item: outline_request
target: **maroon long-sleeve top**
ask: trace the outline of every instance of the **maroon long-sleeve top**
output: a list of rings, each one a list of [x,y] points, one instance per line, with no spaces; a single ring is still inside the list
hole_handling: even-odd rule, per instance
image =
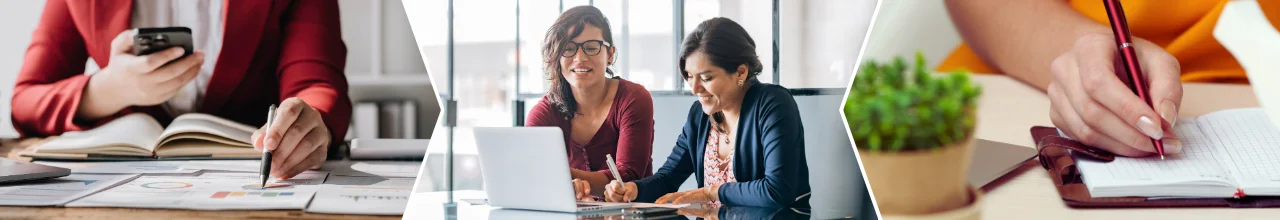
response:
[[[654,126],[652,97],[643,86],[624,80],[619,80],[618,86],[613,103],[610,107],[608,115],[594,136],[586,143],[576,143],[570,138],[572,123],[560,115],[546,97],[534,106],[526,121],[526,126],[551,126],[560,127],[563,131],[566,147],[571,168],[605,174],[610,180],[614,179],[606,163],[606,154],[614,155],[622,181],[633,181],[652,175],[652,150]]]

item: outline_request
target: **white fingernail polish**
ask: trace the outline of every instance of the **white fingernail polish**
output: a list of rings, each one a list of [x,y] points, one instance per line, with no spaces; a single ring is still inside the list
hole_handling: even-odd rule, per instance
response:
[[[1161,141],[1163,142],[1165,148],[1165,152],[1171,154],[1177,154],[1181,152],[1183,145],[1181,141],[1176,139],[1166,139]]]
[[[1141,132],[1154,139],[1159,139],[1163,138],[1163,131],[1160,124],[1155,124],[1149,117],[1143,116],[1139,118],[1138,126]]]

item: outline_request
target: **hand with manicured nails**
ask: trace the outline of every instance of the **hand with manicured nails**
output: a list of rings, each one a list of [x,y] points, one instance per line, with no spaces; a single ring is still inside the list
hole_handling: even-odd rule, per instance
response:
[[[82,108],[87,107],[92,109],[80,109],[78,114],[90,119],[94,119],[107,116],[129,106],[151,106],[163,103],[177,94],[177,92],[197,76],[204,62],[204,53],[200,51],[193,52],[190,56],[179,58],[186,52],[179,46],[146,55],[136,56],[132,54],[134,30],[121,32],[112,40],[108,65],[90,78]]]
[[[317,169],[325,162],[329,146],[331,142],[331,134],[319,112],[297,97],[284,100],[278,108],[271,128],[264,127],[254,132],[253,137],[255,150],[261,151],[264,147],[272,151],[271,175],[281,179],[288,179],[309,169]]]
[[[713,185],[691,190],[670,193],[658,198],[654,203],[659,204],[669,203],[672,204],[697,204],[708,203],[718,201],[718,192],[720,185]]]
[[[1176,124],[1180,103],[1182,99],[1182,85],[1180,79],[1180,65],[1174,57],[1157,45],[1145,40],[1135,38],[1134,46],[1140,60],[1140,64],[1148,84],[1152,105],[1150,106],[1140,98],[1122,81],[1115,68],[1115,59],[1119,59],[1114,39],[1111,35],[1098,33],[1079,37],[1071,50],[1056,58],[1052,63],[1051,68],[1054,78],[1048,88],[1048,93],[1051,103],[1050,115],[1053,123],[1069,136],[1087,145],[1100,148],[1122,156],[1140,157],[1153,155],[1156,151],[1151,140],[1155,139],[1163,141],[1166,154],[1175,154],[1181,151],[1182,144],[1172,132],[1172,126]]]
[[[624,183],[617,180],[613,180],[605,186],[606,190],[604,194],[607,202],[630,202],[636,199],[638,195],[638,189],[637,185],[633,182],[626,182]]]

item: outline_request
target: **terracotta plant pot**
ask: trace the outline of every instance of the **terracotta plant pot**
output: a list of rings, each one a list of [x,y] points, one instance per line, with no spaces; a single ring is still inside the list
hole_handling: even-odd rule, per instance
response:
[[[939,212],[930,214],[908,215],[894,215],[886,214],[883,216],[885,220],[976,220],[981,219],[981,201],[982,193],[970,186],[968,191],[972,200],[965,206],[947,211]]]
[[[859,154],[879,210],[884,216],[897,215],[916,215],[940,213],[965,207],[973,202],[975,193],[971,193],[966,181],[972,157],[974,137],[970,137],[964,141],[932,150],[896,152],[876,152],[859,150]]]

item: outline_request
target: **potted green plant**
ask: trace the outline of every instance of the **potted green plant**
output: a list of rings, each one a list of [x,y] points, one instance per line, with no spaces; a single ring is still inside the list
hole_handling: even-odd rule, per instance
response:
[[[971,83],[968,74],[962,71],[943,75],[935,75],[926,66],[923,54],[917,52],[913,69],[900,57],[889,63],[881,63],[869,60],[864,62],[852,85],[844,110],[850,131],[880,211],[884,216],[919,216],[950,212],[975,206],[979,193],[965,182],[973,150],[976,104],[981,88]]]

